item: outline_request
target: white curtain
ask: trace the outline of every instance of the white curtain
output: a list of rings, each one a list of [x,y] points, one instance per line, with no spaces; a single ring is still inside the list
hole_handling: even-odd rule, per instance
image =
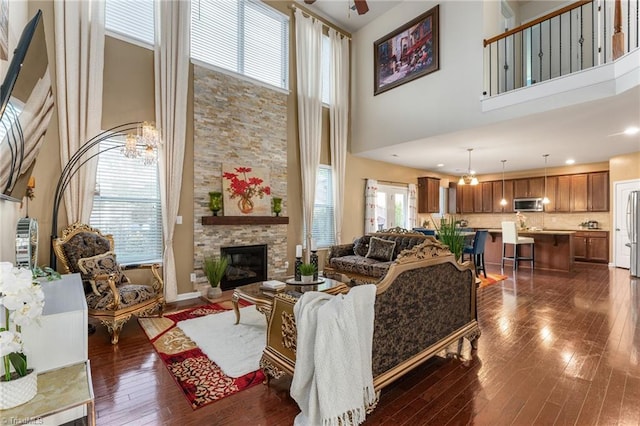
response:
[[[344,204],[344,189],[347,149],[348,122],[349,112],[349,40],[331,28],[329,33],[332,55],[332,67],[330,75],[331,92],[330,111],[330,133],[331,155],[334,183],[334,212],[335,240],[338,245],[342,243],[341,233],[342,229]]]
[[[376,179],[366,179],[365,198],[365,219],[364,228],[365,234],[371,233],[377,231],[377,220],[376,211],[378,183]]]
[[[163,271],[166,300],[170,302],[177,300],[177,282],[173,244],[173,239],[180,198],[185,148],[187,99],[190,46],[190,1],[163,2],[157,2],[156,37],[154,57],[155,71],[155,107],[156,125],[160,131],[159,164],[164,245],[163,258]]]
[[[322,23],[311,17],[304,17],[300,10],[296,8],[295,13],[296,41],[298,119],[301,171],[304,227],[306,231],[305,239],[307,247],[311,247],[311,242],[317,170],[319,163],[321,144],[322,118]],[[309,255],[308,249],[306,255],[307,259]]]
[[[103,79],[104,51],[104,0],[71,1],[54,0],[54,27],[56,56],[55,63],[57,88],[56,93],[60,146],[60,160],[63,169],[72,155],[87,141],[101,131]],[[89,223],[93,201],[97,164],[97,157],[82,166],[71,181],[64,195],[68,224],[78,221]],[[98,152],[94,150],[88,154]]]
[[[407,229],[412,229],[417,226],[417,189],[415,184],[410,183],[408,186],[408,224]]]

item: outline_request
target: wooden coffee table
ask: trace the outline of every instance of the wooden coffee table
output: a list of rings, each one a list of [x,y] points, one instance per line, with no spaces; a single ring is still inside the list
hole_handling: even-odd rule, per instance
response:
[[[264,314],[267,320],[270,316],[275,295],[279,293],[287,293],[296,295],[300,295],[309,291],[318,291],[333,294],[346,293],[349,288],[345,283],[330,278],[322,277],[325,282],[318,284],[292,285],[288,284],[283,290],[277,292],[265,290],[261,288],[263,282],[259,282],[238,287],[233,291],[232,300],[233,307],[236,317],[236,325],[240,320],[240,313],[238,303],[239,300],[244,300],[248,302],[253,303],[258,311]]]

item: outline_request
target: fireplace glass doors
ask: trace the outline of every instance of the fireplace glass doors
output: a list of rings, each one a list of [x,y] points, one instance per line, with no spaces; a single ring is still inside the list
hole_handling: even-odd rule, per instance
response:
[[[228,290],[244,285],[267,280],[267,245],[249,245],[243,246],[221,247],[221,256],[228,256],[229,262],[226,273],[221,282],[221,290]]]

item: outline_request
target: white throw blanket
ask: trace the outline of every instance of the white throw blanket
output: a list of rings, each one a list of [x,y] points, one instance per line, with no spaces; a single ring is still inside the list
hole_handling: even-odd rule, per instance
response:
[[[372,366],[372,347],[376,285],[363,285],[352,288],[348,294],[334,296],[319,292],[305,292],[294,307],[294,312],[297,329],[297,348],[295,369],[290,393],[301,409],[301,413],[295,418],[295,425],[358,425],[365,421],[367,408],[375,405],[377,401],[373,385]]]

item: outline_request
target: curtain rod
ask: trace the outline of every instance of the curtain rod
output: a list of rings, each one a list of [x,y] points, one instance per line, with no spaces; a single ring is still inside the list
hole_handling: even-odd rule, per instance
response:
[[[316,14],[311,12],[307,9],[296,4],[292,4],[287,7],[293,10],[298,9],[304,13],[318,20],[323,23],[327,27],[333,29],[340,34],[351,41],[351,35],[345,32],[336,26],[325,19]]]
[[[394,185],[407,186],[409,185],[409,183],[403,182],[397,182],[385,180],[377,180],[378,183]]]

